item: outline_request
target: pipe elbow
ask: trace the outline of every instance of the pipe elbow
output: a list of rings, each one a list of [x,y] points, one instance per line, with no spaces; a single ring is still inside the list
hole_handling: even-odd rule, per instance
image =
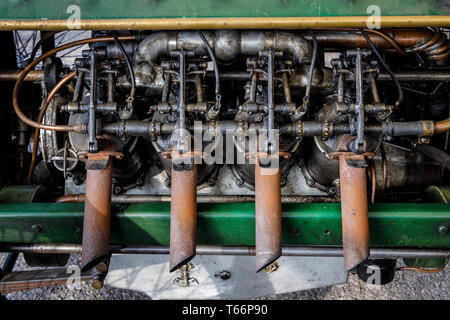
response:
[[[293,63],[297,65],[299,64],[310,63],[312,59],[313,50],[311,44],[306,39],[301,36],[294,33],[286,32],[276,32],[272,34],[273,40],[269,41],[273,43],[273,48],[276,50],[282,51],[293,60]]]

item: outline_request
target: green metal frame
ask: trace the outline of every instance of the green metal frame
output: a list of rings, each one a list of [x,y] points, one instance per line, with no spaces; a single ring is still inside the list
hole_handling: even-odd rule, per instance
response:
[[[68,0],[1,0],[0,5],[0,19],[65,19],[71,14],[67,12],[70,5],[78,5],[81,10],[81,19],[133,19],[156,18],[196,18],[219,17],[319,17],[342,16],[367,16],[373,14],[366,9],[373,4],[381,7],[381,16],[419,15],[450,15],[450,5],[447,1],[425,0],[418,1],[414,0],[318,0],[314,1],[306,0],[175,0],[135,0],[131,1],[117,0],[98,0],[94,1]]]
[[[450,224],[450,204],[405,204],[380,204],[369,205],[370,227],[370,241],[372,246],[400,246],[449,248],[450,244],[450,232],[441,226]],[[80,243],[82,237],[83,203],[33,203],[31,204],[0,204],[0,242],[13,243]],[[333,246],[342,245],[341,216],[340,203],[313,203],[309,204],[283,204],[283,245],[316,245]],[[170,203],[147,204],[114,205],[112,211],[111,244],[146,245],[169,245]],[[198,244],[221,245],[254,245],[255,234],[254,227],[254,203],[233,203],[229,204],[198,204]]]

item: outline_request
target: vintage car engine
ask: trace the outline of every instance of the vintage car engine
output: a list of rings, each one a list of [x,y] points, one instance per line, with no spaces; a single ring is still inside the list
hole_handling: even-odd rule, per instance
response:
[[[98,284],[107,272],[111,250],[111,207],[122,204],[170,202],[170,272],[183,267],[196,255],[198,205],[220,203],[254,203],[255,272],[270,267],[285,251],[283,233],[289,232],[283,219],[285,205],[317,203],[341,203],[344,271],[353,271],[371,256],[369,237],[369,203],[423,203],[427,187],[439,188],[449,184],[449,70],[450,43],[445,28],[425,27],[372,29],[247,29],[124,31],[92,31],[92,37],[66,44],[65,49],[84,44],[89,44],[71,64],[64,64],[55,55],[61,48],[53,48],[31,61],[21,73],[0,72],[15,81],[13,104],[15,115],[14,143],[21,160],[15,163],[16,171],[2,172],[3,184],[22,184],[39,185],[46,190],[46,201],[61,203],[84,202],[81,271],[95,270]],[[30,110],[29,103],[21,95],[30,90],[30,81],[43,92],[41,108]]]

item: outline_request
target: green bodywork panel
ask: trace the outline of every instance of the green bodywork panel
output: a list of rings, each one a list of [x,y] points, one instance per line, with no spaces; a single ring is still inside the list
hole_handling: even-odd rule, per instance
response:
[[[401,246],[450,248],[450,232],[439,232],[441,225],[448,225],[450,221],[450,204],[420,204],[416,203],[386,204],[381,203],[369,205],[370,242],[372,246]],[[0,242],[19,243],[80,243],[82,238],[83,203],[34,203],[32,204],[0,204]],[[339,203],[313,203],[309,204],[283,204],[283,245],[316,245],[333,246],[342,245],[341,210]],[[111,244],[146,245],[169,245],[170,215],[170,203],[113,205],[111,228]],[[255,236],[254,203],[230,203],[226,204],[198,204],[197,244],[222,245],[254,245]],[[40,228],[32,227],[40,224]]]
[[[314,1],[308,0],[135,0],[129,1],[117,0],[3,0],[0,3],[0,19],[66,19],[73,11],[67,9],[72,5],[80,6],[81,19],[105,19],[134,18],[138,19],[149,18],[193,18],[216,17],[318,17],[341,16],[367,16],[372,15],[372,11],[368,11],[368,6],[375,5],[380,7],[382,16],[413,15],[450,15],[450,2],[445,0],[378,0],[318,0]]]

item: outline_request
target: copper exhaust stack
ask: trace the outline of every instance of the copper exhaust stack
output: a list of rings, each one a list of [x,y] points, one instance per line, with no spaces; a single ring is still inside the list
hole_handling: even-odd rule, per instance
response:
[[[113,165],[113,156],[107,152],[100,152],[96,154],[89,154],[86,166],[87,170],[86,181],[86,189],[83,230],[81,270],[85,271],[95,267],[101,272],[106,272],[108,263],[106,261],[109,256],[110,222],[111,212],[112,173]]]
[[[196,233],[197,201],[196,197],[197,189],[197,166],[195,163],[184,168],[182,166],[172,165],[171,182],[171,207],[170,230],[170,272],[175,271],[190,261],[196,255]]]
[[[275,168],[269,167],[267,168],[261,167],[259,156],[257,157],[255,167],[255,222],[256,244],[256,262],[257,272],[262,270],[280,257],[282,253],[281,211],[281,174],[279,166]]]
[[[343,152],[338,154],[339,160],[340,182],[342,223],[344,262],[344,268],[346,273],[368,258],[370,254],[369,243],[369,231],[368,212],[366,167],[357,165],[365,163],[365,155],[348,152]]]

